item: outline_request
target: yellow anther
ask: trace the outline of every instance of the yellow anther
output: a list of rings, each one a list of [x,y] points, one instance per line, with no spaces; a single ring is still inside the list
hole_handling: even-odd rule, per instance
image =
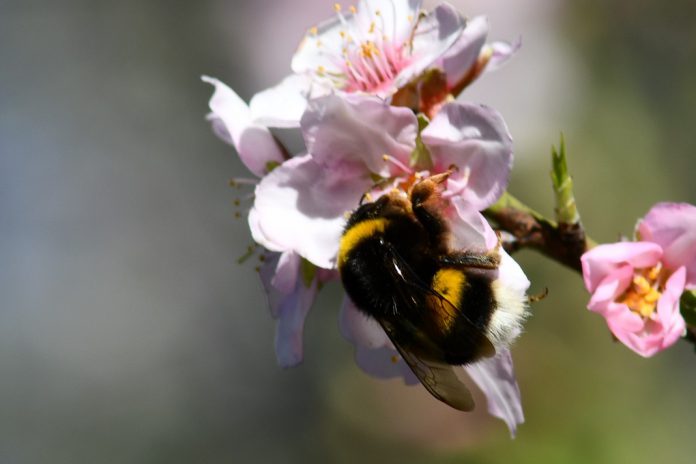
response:
[[[309,28],[309,33],[312,35],[316,36],[318,33],[318,28],[316,26]]]
[[[357,10],[355,6],[351,5],[349,8],[350,13],[355,14],[357,13]]]
[[[317,74],[320,76],[324,76],[326,71],[325,67],[320,65],[320,66],[317,67]]]
[[[321,41],[322,40],[317,40],[316,43],[317,48],[321,48],[323,44]]]
[[[342,9],[340,4],[339,3],[335,3],[334,6],[334,8],[337,13],[341,11],[341,9]]]
[[[659,277],[660,271],[661,271],[660,266],[656,266],[652,268],[648,272],[647,276],[649,280],[655,281]]]
[[[390,157],[389,155],[385,154],[383,154],[382,157],[383,161],[389,161]]]
[[[367,192],[364,195],[364,199],[369,202],[371,202],[373,201],[373,197],[371,193]]]
[[[394,365],[395,364],[399,361],[399,357],[396,355],[392,355],[391,357],[391,361]]]
[[[660,292],[655,289],[651,289],[647,294],[643,296],[643,299],[648,303],[649,303],[653,304],[657,302],[661,295]]]
[[[407,17],[407,21],[410,22],[414,21],[413,20],[413,15],[408,15]]]
[[[342,30],[338,32],[340,33],[339,34],[342,39],[345,39],[346,37],[346,32]]]
[[[378,8],[376,11],[375,9],[375,15],[377,16],[381,16],[381,12]]]
[[[368,31],[370,34],[374,33],[376,24],[375,24],[374,20],[372,23],[371,21],[370,27]]]
[[[637,294],[642,296],[648,294],[652,288],[650,283],[645,277],[638,275],[633,278],[633,285]]]

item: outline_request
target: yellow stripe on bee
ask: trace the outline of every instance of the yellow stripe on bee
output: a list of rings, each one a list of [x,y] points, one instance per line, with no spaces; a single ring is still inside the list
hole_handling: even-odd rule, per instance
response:
[[[432,289],[444,297],[458,309],[462,299],[462,295],[466,282],[466,276],[462,271],[455,269],[445,268],[437,271],[433,278]],[[454,315],[450,313],[449,308],[436,303],[433,308],[438,314],[441,328],[446,331],[450,329],[455,320]]]
[[[338,267],[340,269],[351,251],[364,240],[378,233],[383,233],[389,221],[384,218],[377,218],[375,219],[370,219],[356,223],[343,234],[340,243],[338,257]]]

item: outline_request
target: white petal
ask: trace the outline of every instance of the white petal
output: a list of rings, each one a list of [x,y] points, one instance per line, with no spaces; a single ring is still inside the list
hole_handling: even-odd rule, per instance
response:
[[[371,23],[375,21],[377,32],[380,32],[395,44],[402,44],[408,40],[418,17],[422,4],[422,0],[373,0],[369,1],[361,0],[358,9],[356,21],[361,31],[367,32],[370,28]]]
[[[462,197],[477,210],[483,210],[495,202],[504,191],[507,185],[513,159],[512,146],[512,139],[502,118],[496,111],[486,106],[460,102],[454,102],[444,105],[429,125],[422,131],[422,137],[431,152],[436,171],[444,171],[454,164],[459,169],[449,177],[451,182],[458,181],[465,187],[461,193]]]
[[[419,24],[413,40],[413,50],[411,54],[412,62],[398,74],[395,80],[394,87],[399,88],[406,84],[415,77],[419,75],[445,54],[448,49],[455,43],[460,36],[464,27],[464,22],[457,12],[450,6],[446,4],[441,4],[426,16]]]
[[[339,317],[339,327],[342,335],[354,345],[372,349],[380,348],[386,346],[392,346],[384,330],[377,321],[358,310],[347,295],[344,298]]]
[[[249,108],[239,96],[225,84],[214,78],[203,76],[202,80],[214,86],[215,91],[209,103],[212,112],[209,117],[213,122],[213,126],[218,134],[223,135],[223,139],[233,143],[242,161],[252,173],[260,177],[266,173],[269,162],[281,163],[284,159],[284,151],[266,127],[253,122]],[[228,137],[224,137],[225,133],[222,129],[223,125]]]
[[[494,42],[489,45],[492,55],[484,71],[486,72],[495,71],[504,65],[510,59],[511,59],[522,46],[522,40],[520,36],[513,43],[501,42]]]
[[[317,35],[310,31],[304,37],[292,59],[291,66],[293,72],[297,74],[310,73],[315,73],[321,68],[327,73],[343,73],[342,50],[345,42],[340,33],[347,30],[337,15],[336,16],[317,25]],[[351,13],[343,12],[348,24],[353,24],[353,19]]]
[[[490,414],[501,419],[507,424],[512,437],[516,435],[517,425],[524,423],[524,416],[522,408],[519,388],[516,380],[511,356],[509,351],[505,350],[500,352],[493,358],[486,359],[465,367],[466,371],[486,396],[488,404],[488,410]]]
[[[255,123],[271,127],[293,128],[298,127],[302,115],[306,108],[308,99],[326,94],[330,90],[313,81],[307,74],[293,74],[286,77],[277,85],[255,94],[250,101],[251,116]]]
[[[468,74],[471,68],[476,62],[483,46],[485,42],[488,31],[488,23],[486,18],[482,16],[478,16],[469,21],[459,38],[451,48],[447,50],[442,60],[442,66],[446,75],[448,87],[452,88],[463,78]]]
[[[270,250],[279,251],[293,250],[317,266],[329,269],[334,267],[340,238],[346,220],[344,215],[356,207],[360,198],[373,182],[368,178],[340,177],[340,173],[328,172],[311,158],[311,154],[290,159],[264,177],[257,187],[254,207],[257,233],[254,237],[256,241]]]
[[[285,367],[292,367],[300,363],[303,359],[303,334],[305,318],[314,301],[317,291],[317,282],[315,278],[308,288],[302,279],[297,279],[295,290],[281,301],[278,312],[278,321],[276,327],[275,347],[277,359],[280,366]]]
[[[301,123],[307,149],[319,163],[336,166],[352,164],[362,166],[365,173],[371,172],[386,177],[391,176],[395,166],[383,160],[383,154],[389,155],[408,165],[409,155],[414,148],[417,132],[417,119],[409,109],[390,106],[385,102],[375,97],[355,95],[340,97],[336,94],[312,100],[302,118]]]

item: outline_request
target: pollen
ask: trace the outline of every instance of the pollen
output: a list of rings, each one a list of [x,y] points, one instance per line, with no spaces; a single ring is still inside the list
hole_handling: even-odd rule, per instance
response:
[[[334,5],[334,9],[337,13],[341,11],[342,8],[340,4],[339,3],[335,3]]]
[[[316,36],[318,33],[318,28],[316,26],[309,28],[309,33],[314,36]]]
[[[369,34],[373,34],[375,30],[376,25],[374,21],[372,22],[371,23],[368,32]]]
[[[392,363],[394,364],[398,363],[399,359],[400,358],[396,355],[392,355],[391,358],[390,357]]]
[[[633,278],[630,286],[623,295],[619,298],[618,302],[626,304],[630,310],[647,319],[654,313],[658,301],[661,296],[662,282],[661,276],[663,276],[661,265],[659,265],[652,268],[639,270]]]
[[[357,10],[355,6],[351,5],[349,8],[350,13],[355,14],[357,13]]]
[[[326,69],[325,67],[320,65],[320,66],[317,67],[317,71],[316,71],[318,75],[323,77],[325,75]]]

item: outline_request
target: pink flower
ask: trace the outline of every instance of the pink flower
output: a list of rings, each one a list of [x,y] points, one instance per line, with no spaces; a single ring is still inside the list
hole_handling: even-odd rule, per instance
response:
[[[335,17],[309,30],[292,60],[292,74],[277,85],[255,95],[250,103],[254,120],[268,126],[283,127],[296,127],[309,100],[335,91],[376,95],[386,99],[429,69],[437,67],[446,72],[450,90],[464,80],[470,82],[486,68],[494,69],[518,49],[501,43],[484,46],[488,27],[484,17],[476,17],[468,25],[451,6],[443,3],[427,14],[421,12],[421,0],[362,0],[357,8],[351,7],[345,12],[337,4]]]
[[[586,288],[593,294],[587,308],[604,316],[611,331],[620,341],[641,356],[648,357],[674,344],[685,332],[685,323],[679,308],[680,298],[685,289],[696,288],[696,207],[688,204],[661,203],[654,206],[637,225],[637,241],[601,245],[585,253],[582,258],[583,274]]]
[[[345,223],[345,214],[355,208],[363,194],[369,191],[379,179],[390,186],[405,189],[420,175],[444,172],[454,165],[457,169],[448,180],[444,195],[460,214],[462,228],[481,229],[483,220],[476,212],[484,209],[496,201],[505,189],[512,162],[512,141],[504,122],[497,112],[485,106],[456,102],[448,103],[421,134],[423,145],[429,154],[430,165],[428,170],[409,167],[417,147],[418,121],[410,110],[388,105],[379,98],[355,95],[342,97],[331,95],[312,100],[302,119],[302,129],[309,154],[290,159],[264,177],[256,189],[256,200],[250,215],[250,224],[254,238],[260,244],[272,251],[293,251],[319,267],[330,269],[335,267],[339,242]],[[489,237],[489,242],[495,243],[495,236]]]

